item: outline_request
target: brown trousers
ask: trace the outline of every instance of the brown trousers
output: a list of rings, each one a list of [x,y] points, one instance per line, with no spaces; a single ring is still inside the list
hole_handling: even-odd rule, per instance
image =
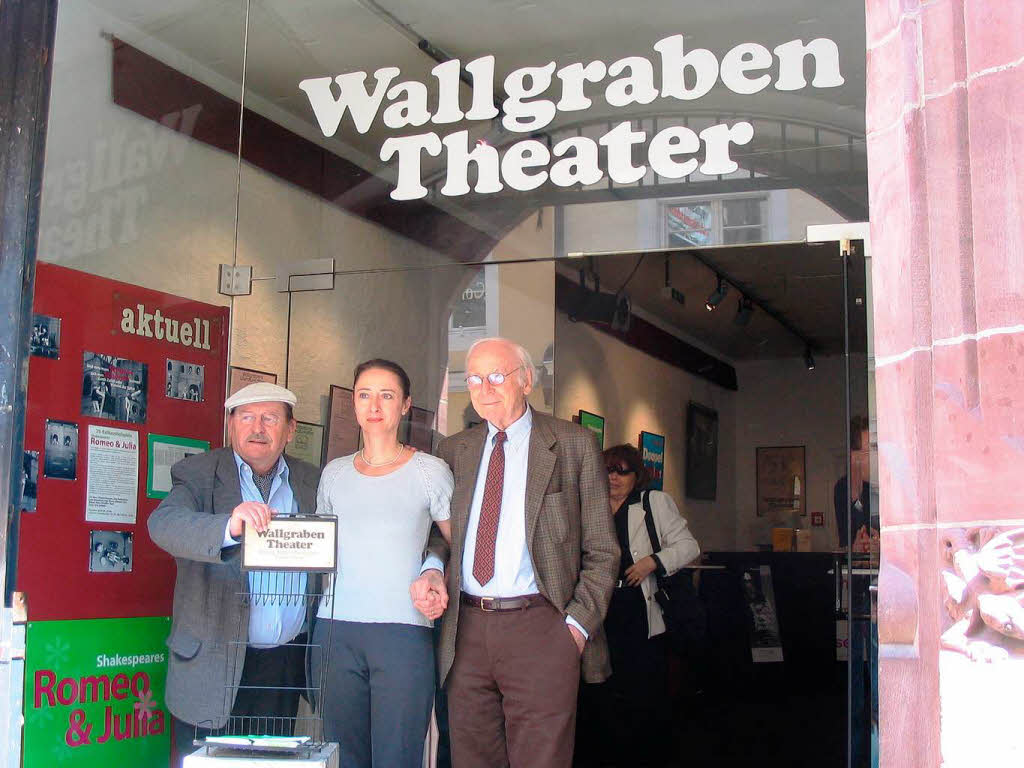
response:
[[[578,649],[561,612],[546,602],[519,611],[488,612],[465,605],[460,606],[455,657],[447,682],[452,760],[455,768],[568,768],[572,763],[580,662]]]

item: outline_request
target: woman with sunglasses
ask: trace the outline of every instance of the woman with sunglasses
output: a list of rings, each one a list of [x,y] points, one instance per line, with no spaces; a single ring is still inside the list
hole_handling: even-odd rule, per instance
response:
[[[445,461],[400,443],[398,433],[403,417],[411,407],[410,380],[404,369],[394,362],[375,358],[356,367],[353,385],[354,413],[363,435],[363,448],[351,455],[335,459],[324,468],[318,493],[317,513],[338,515],[338,570],[333,595],[323,599],[313,635],[312,680],[321,681],[323,651],[330,653],[321,706],[326,740],[339,742],[341,764],[347,768],[420,768],[435,688],[432,623],[413,606],[409,585],[419,576],[423,552],[432,523],[436,524],[446,539],[450,539],[450,502],[454,479]]]
[[[620,572],[604,624],[611,655],[612,675],[607,681],[595,687],[592,693],[594,713],[598,720],[596,732],[605,738],[609,756],[615,764],[664,765],[666,745],[661,735],[669,731],[664,720],[668,702],[666,648],[664,642],[665,625],[660,607],[653,596],[657,590],[656,574],[671,575],[698,557],[700,549],[672,498],[661,491],[646,491],[661,549],[655,554],[648,534],[642,495],[647,476],[639,452],[633,445],[623,444],[604,450],[604,457],[609,479],[610,503],[621,552]]]

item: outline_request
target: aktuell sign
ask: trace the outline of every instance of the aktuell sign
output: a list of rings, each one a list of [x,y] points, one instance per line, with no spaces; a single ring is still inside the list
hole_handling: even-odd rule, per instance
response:
[[[470,193],[468,170],[471,161],[479,169],[472,190],[483,194],[499,192],[506,186],[528,192],[549,181],[560,187],[595,184],[606,176],[599,164],[600,147],[607,152],[607,173],[616,184],[634,184],[651,170],[667,179],[681,179],[697,171],[707,175],[730,174],[739,168],[731,156],[732,145],[745,145],[753,139],[753,126],[747,121],[716,124],[697,132],[683,126],[668,126],[649,137],[626,119],[597,139],[574,135],[549,146],[533,137],[510,144],[502,154],[484,141],[471,146],[468,129],[439,136],[435,130],[387,138],[378,152],[382,162],[397,158],[397,183],[390,196],[396,200],[420,199],[429,192],[422,182],[422,153],[436,158],[445,152],[446,181],[439,191],[446,197]],[[684,50],[683,36],[678,34],[660,40],[652,46],[656,56],[628,56],[607,65],[601,61],[571,63],[556,70],[556,63],[518,68],[504,77],[501,125],[513,133],[534,133],[551,124],[557,114],[584,111],[593,106],[591,96],[602,89],[606,103],[615,108],[650,104],[659,99],[698,100],[720,82],[735,94],[750,95],[768,88],[775,72],[774,88],[782,92],[806,89],[805,58],[813,59],[812,88],[830,88],[842,85],[838,47],[832,39],[792,40],[772,48],[750,42],[738,44],[719,58],[708,49]],[[475,58],[464,66],[472,80],[471,106],[463,112],[460,94],[462,63],[454,58],[431,69],[438,95],[431,105],[426,84],[414,80],[395,82],[401,74],[398,67],[382,67],[374,73],[372,91],[368,89],[366,71],[305,79],[298,86],[306,93],[324,137],[334,136],[346,111],[360,134],[368,132],[386,100],[382,117],[384,125],[393,130],[496,119],[500,114],[495,105],[495,56]],[[634,146],[647,144],[647,163],[634,165]]]

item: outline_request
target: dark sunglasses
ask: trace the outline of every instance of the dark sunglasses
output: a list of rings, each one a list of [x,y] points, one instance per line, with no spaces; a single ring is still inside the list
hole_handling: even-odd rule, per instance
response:
[[[614,474],[621,476],[627,476],[634,473],[634,470],[627,467],[608,466],[606,469],[609,475]]]

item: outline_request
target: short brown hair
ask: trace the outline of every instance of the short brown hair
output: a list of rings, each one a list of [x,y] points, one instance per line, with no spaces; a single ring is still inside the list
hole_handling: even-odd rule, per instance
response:
[[[631,444],[620,444],[605,449],[603,454],[606,467],[625,465],[636,474],[635,490],[641,490],[647,483],[649,478],[646,468],[643,463],[641,454],[637,448]]]

